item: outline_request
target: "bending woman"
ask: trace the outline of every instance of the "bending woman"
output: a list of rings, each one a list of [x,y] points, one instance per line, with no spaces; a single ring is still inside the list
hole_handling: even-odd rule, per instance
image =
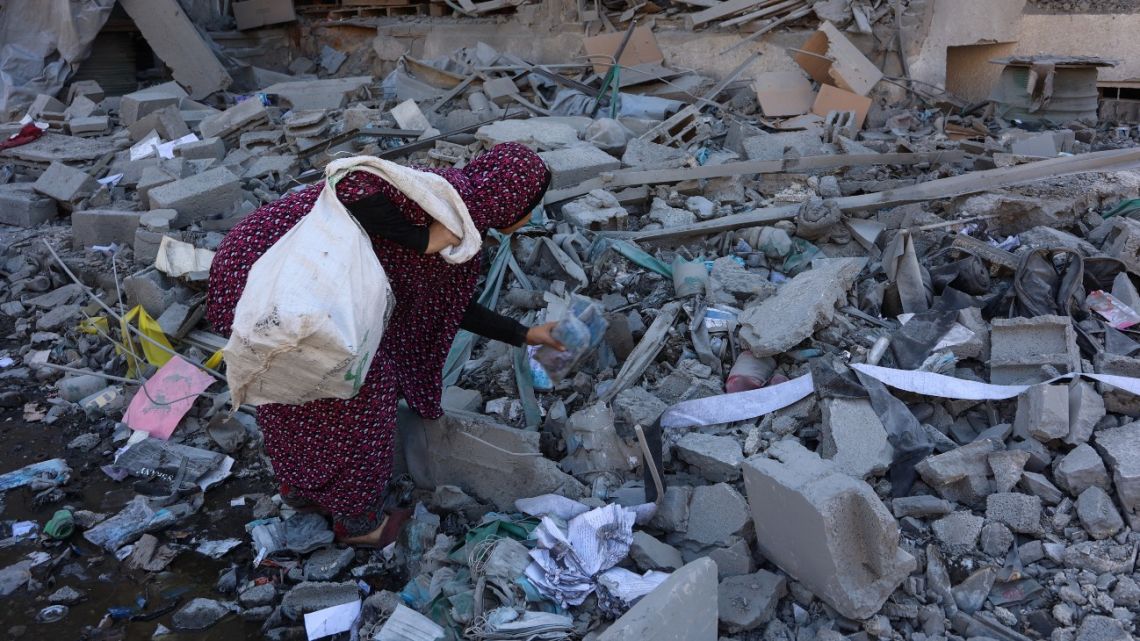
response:
[[[413,411],[430,420],[441,416],[442,368],[456,333],[461,328],[515,345],[544,344],[560,347],[550,334],[553,323],[529,328],[474,303],[476,285],[483,262],[481,255],[455,266],[435,254],[459,240],[389,183],[370,173],[357,170],[336,184],[337,196],[371,235],[374,249],[390,280],[396,302],[380,347],[358,396],[350,399],[321,399],[301,405],[266,404],[258,408],[258,421],[284,498],[294,505],[310,504],[332,516],[335,532],[342,543],[383,546],[399,532],[394,518],[389,525],[385,511],[386,490],[392,475],[398,399],[403,397]],[[461,169],[422,169],[442,176],[459,192],[481,234],[492,228],[508,233],[525,224],[549,185],[550,172],[539,157],[522,145],[509,143],[496,146]],[[312,208],[324,183],[292,193],[251,213],[229,232],[217,251],[210,271],[207,318],[217,332],[227,337],[252,264]]]

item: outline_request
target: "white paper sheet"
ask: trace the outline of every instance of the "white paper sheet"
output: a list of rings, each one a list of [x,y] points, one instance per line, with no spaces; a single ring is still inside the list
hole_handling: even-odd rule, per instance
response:
[[[304,615],[305,627],[308,640],[312,641],[350,630],[360,614],[362,602],[359,600],[335,606],[312,612]]]

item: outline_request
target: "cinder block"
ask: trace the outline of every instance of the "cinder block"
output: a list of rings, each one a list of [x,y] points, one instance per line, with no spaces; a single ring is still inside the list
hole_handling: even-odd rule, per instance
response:
[[[200,123],[199,128],[203,138],[224,137],[237,131],[243,127],[267,117],[266,107],[256,98],[251,98],[243,101],[225,111],[205,119]]]
[[[26,183],[0,184],[0,224],[22,227],[33,227],[59,216],[56,201],[35,192],[31,185]]]
[[[176,82],[169,82],[125,95],[121,99],[119,113],[121,124],[128,127],[151,113],[168,106],[178,106],[188,95]]]
[[[226,148],[224,143],[221,138],[216,137],[212,137],[197,142],[191,143],[177,147],[176,151],[183,158],[187,160],[224,160],[226,153]]]
[[[105,210],[85,210],[74,212],[71,216],[74,246],[78,249],[87,248],[98,245],[107,245],[115,243],[132,247],[139,222],[140,212]]]
[[[109,116],[90,116],[73,118],[68,121],[68,126],[72,135],[78,135],[94,133],[103,133],[109,128]]]
[[[771,561],[844,616],[854,619],[866,619],[878,612],[887,599],[917,566],[915,558],[899,547],[899,526],[869,485],[848,475],[794,441],[781,441],[771,446],[767,453],[776,459],[753,457],[744,463],[745,486],[752,510],[758,546],[763,557]]]
[[[597,177],[599,173],[616,170],[621,167],[621,162],[616,158],[592,146],[582,145],[538,153],[548,166],[552,174],[550,189],[559,189],[576,185],[589,179]]]
[[[188,135],[190,131],[176,105],[167,105],[150,113],[131,124],[128,128],[131,141],[138,142],[142,140],[153,130],[164,140],[175,140]]]
[[[1069,422],[1069,388],[1065,385],[1035,385],[1018,395],[1017,409],[1013,426],[1015,435],[1025,438],[1033,437],[1044,443],[1067,437],[1070,431]]]
[[[149,190],[150,209],[173,209],[178,211],[178,217],[170,227],[177,229],[182,228],[212,215],[228,212],[242,195],[239,179],[226,168],[220,167]]]
[[[1080,372],[1080,356],[1077,348],[1075,331],[1070,318],[1056,315],[1048,315],[1031,318],[993,319],[991,330],[991,384],[1032,384],[1047,380],[1052,375],[1043,368],[1049,367],[1060,373]]]
[[[93,193],[99,186],[97,181],[85,172],[68,166],[58,162],[52,162],[48,169],[40,176],[34,184],[34,189],[38,192],[64,204],[65,208],[73,205],[83,198]]]

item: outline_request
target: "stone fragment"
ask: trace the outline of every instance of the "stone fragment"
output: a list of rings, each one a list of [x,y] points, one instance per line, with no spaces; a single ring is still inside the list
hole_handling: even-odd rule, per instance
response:
[[[53,331],[62,329],[66,326],[78,320],[80,309],[79,305],[71,304],[73,305],[63,305],[51,309],[44,313],[36,322],[36,329],[39,331]]]
[[[823,458],[830,459],[843,471],[858,478],[885,473],[893,460],[894,450],[887,440],[887,431],[867,399],[828,398],[821,403],[823,420],[821,434],[820,453]]]
[[[668,407],[666,403],[640,386],[636,386],[622,391],[615,398],[612,403],[616,424],[631,428],[636,425],[641,425],[645,427],[652,425]]]
[[[690,225],[696,222],[696,218],[694,214],[688,210],[672,207],[664,200],[660,198],[655,198],[652,203],[648,215],[649,219],[659,224],[665,228],[677,227],[681,226]]]
[[[1094,437],[1094,443],[1111,471],[1116,493],[1125,518],[1133,529],[1140,529],[1140,422],[1133,422],[1118,428],[1097,431]]]
[[[787,594],[786,578],[766,571],[762,570],[753,574],[730,577],[722,580],[718,588],[718,607],[720,626],[725,631],[733,634],[753,629],[772,619],[780,599]]]
[[[285,615],[295,621],[302,620],[304,614],[357,600],[359,596],[359,587],[352,581],[338,583],[322,582],[301,582],[288,591],[282,599],[281,607]]]
[[[1084,541],[1070,545],[1061,551],[1061,561],[1065,567],[1080,570],[1088,570],[1097,574],[1127,574],[1132,572],[1135,566],[1137,554],[1137,546],[1133,544],[1120,545],[1111,540],[1101,540],[1099,541]],[[1045,545],[1047,555],[1050,551],[1050,544]]]
[[[1093,433],[1095,427],[1106,414],[1104,399],[1091,383],[1075,379],[1069,384],[1069,434],[1062,440],[1069,445],[1078,445],[1087,442]]]
[[[577,130],[566,124],[547,121],[539,117],[523,120],[512,119],[499,120],[479,128],[475,134],[476,139],[481,140],[491,146],[507,142],[517,142],[540,151],[560,149],[577,145],[579,141]],[[610,158],[616,164],[615,169],[620,167],[620,163],[603,152],[599,152]],[[570,183],[562,186],[572,186]]]
[[[168,106],[178,106],[183,99],[190,97],[176,82],[169,82],[151,87],[122,96],[119,109],[119,117],[122,125],[129,127],[137,121],[153,112]]]
[[[48,601],[53,604],[74,605],[85,599],[84,594],[69,586],[65,586],[48,595]]]
[[[1039,497],[1016,493],[995,493],[987,497],[986,506],[986,521],[1001,523],[1017,533],[1035,535],[1042,533],[1041,518],[1041,501]]]
[[[319,550],[312,555],[304,564],[304,581],[332,581],[352,563],[356,554],[352,548],[339,549],[330,547]]]
[[[33,186],[36,191],[57,201],[69,208],[82,199],[92,194],[100,185],[87,173],[81,170],[70,167],[60,162],[52,162],[36,181]]]
[[[813,268],[799,274],[781,286],[776,295],[744,311],[739,317],[741,341],[757,357],[771,356],[783,353],[812,335],[815,331],[831,321],[837,304],[844,300],[855,279],[866,263],[865,258],[818,259]]]
[[[14,183],[10,184],[0,184],[0,225],[9,225],[28,228],[36,226],[57,217],[59,212],[57,204],[53,199],[40,195],[33,189],[33,185],[26,183]]]
[[[205,630],[219,621],[229,613],[230,609],[218,601],[204,598],[195,598],[173,614],[172,619],[173,628],[181,630]]]
[[[974,551],[977,546],[979,537],[986,519],[967,512],[956,512],[934,522],[931,527],[936,538],[940,543],[945,551],[952,554],[963,554]]]
[[[1110,595],[1116,605],[1125,607],[1134,608],[1140,607],[1140,585],[1132,578],[1127,576],[1123,576],[1118,578],[1117,582]]]
[[[580,145],[538,153],[549,168],[552,174],[550,189],[559,189],[575,186],[589,179],[598,177],[600,173],[619,169],[621,165],[620,161],[595,147],[588,145]]]
[[[740,467],[744,457],[740,443],[734,438],[706,434],[698,432],[690,432],[681,438],[676,445],[679,457],[685,462],[698,468],[705,478],[715,483],[733,481],[740,477]]]
[[[212,137],[202,140],[182,145],[175,149],[183,159],[190,160],[216,160],[220,161],[224,159],[226,154],[226,148],[222,139],[217,137]]]
[[[683,533],[687,530],[689,519],[689,511],[693,493],[693,488],[688,486],[670,486],[665,489],[664,497],[649,525],[661,531]]]
[[[255,96],[246,99],[224,111],[206,118],[198,126],[203,139],[218,137],[224,138],[236,133],[243,128],[268,118],[268,113],[260,99]]]
[[[1082,491],[1076,502],[1076,511],[1081,523],[1085,530],[1093,539],[1102,540],[1114,535],[1123,528],[1124,523],[1111,498],[1103,488],[1093,485]]]
[[[271,605],[276,601],[277,593],[275,585],[271,583],[266,583],[261,585],[256,585],[239,593],[238,600],[241,605],[248,608]]]
[[[659,586],[640,600],[628,611],[597,637],[597,641],[629,641],[637,639],[660,641],[717,641],[717,629],[719,595],[716,564],[708,559],[697,559],[675,572]]]
[[[632,137],[629,141],[621,158],[622,165],[636,169],[654,170],[678,168],[684,166],[688,156],[684,150]]]
[[[714,260],[709,279],[709,295],[715,302],[737,306],[741,302],[755,302],[763,300],[775,294],[778,288],[762,274],[748,271],[729,255]]]
[[[995,492],[1011,492],[1021,479],[1025,465],[1031,456],[1028,452],[1012,450],[992,452],[987,458],[990,468],[993,473],[995,481]]]
[[[719,547],[709,550],[705,556],[713,560],[717,565],[718,579],[745,574],[749,574],[755,571],[755,563],[747,542],[743,538],[735,537],[731,545],[724,547]]]
[[[1003,557],[1009,550],[1015,539],[1013,534],[1006,526],[996,523],[989,523],[984,526],[981,531],[980,541],[981,547],[984,553],[992,557]]]
[[[1133,641],[1133,636],[1124,629],[1122,622],[1110,617],[1098,615],[1088,615],[1083,620],[1073,641]]]
[[[634,532],[633,540],[630,550],[630,557],[642,571],[650,570],[669,571],[679,569],[684,563],[680,552],[675,548],[658,540],[650,535],[642,531]]]
[[[913,517],[923,518],[948,514],[953,510],[953,504],[943,499],[929,495],[917,495],[919,496],[901,497],[893,499],[891,505],[893,514],[896,518]]]
[[[732,536],[741,532],[747,526],[749,518],[749,503],[732,487],[724,482],[709,486],[694,487],[689,507],[689,517],[684,539],[704,545],[723,545],[730,542]]]
[[[887,599],[916,566],[915,558],[900,548],[898,525],[866,482],[851,477],[795,442],[781,440],[770,447],[767,454],[775,458],[752,457],[744,463],[745,484],[752,510],[759,552],[847,618],[864,619],[877,613]]]
[[[1054,440],[1067,437],[1070,431],[1069,422],[1069,388],[1064,385],[1035,385],[1020,394],[1017,401],[1017,411],[1014,423],[1014,434],[1023,437],[1031,436],[1044,443]]]
[[[981,439],[945,453],[930,456],[916,465],[915,469],[925,482],[948,500],[973,504],[992,492],[993,484],[989,479],[990,468],[988,461],[989,455],[998,449],[998,443],[989,439]]]
[[[1019,486],[1030,494],[1040,497],[1044,502],[1053,505],[1059,504],[1063,497],[1062,492],[1057,488],[1044,476],[1038,473],[1030,472],[1023,472]]]
[[[1088,488],[1093,486],[1097,486],[1103,489],[1109,489],[1109,476],[1103,461],[1094,448],[1086,444],[1081,444],[1060,459],[1053,474],[1054,479],[1057,485],[1074,497],[1078,496]]]
[[[71,134],[75,136],[80,136],[84,134],[96,134],[105,132],[110,127],[110,117],[103,115],[91,115],[93,116],[77,117],[73,118],[68,121],[68,128]]]
[[[602,189],[595,189],[585,196],[564,205],[562,209],[562,216],[564,220],[579,227],[596,231],[605,230],[620,230],[625,229],[628,217],[628,211],[623,207],[612,193]]]
[[[952,590],[953,598],[959,609],[968,614],[972,614],[980,610],[992,590],[997,575],[993,568],[986,567],[975,571]]]

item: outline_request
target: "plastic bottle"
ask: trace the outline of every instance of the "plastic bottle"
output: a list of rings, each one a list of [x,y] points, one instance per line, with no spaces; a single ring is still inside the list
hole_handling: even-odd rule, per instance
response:
[[[759,358],[747,351],[743,351],[739,356],[729,372],[725,386],[727,392],[732,393],[753,390],[763,387],[772,375],[776,367],[776,361],[769,357]]]

